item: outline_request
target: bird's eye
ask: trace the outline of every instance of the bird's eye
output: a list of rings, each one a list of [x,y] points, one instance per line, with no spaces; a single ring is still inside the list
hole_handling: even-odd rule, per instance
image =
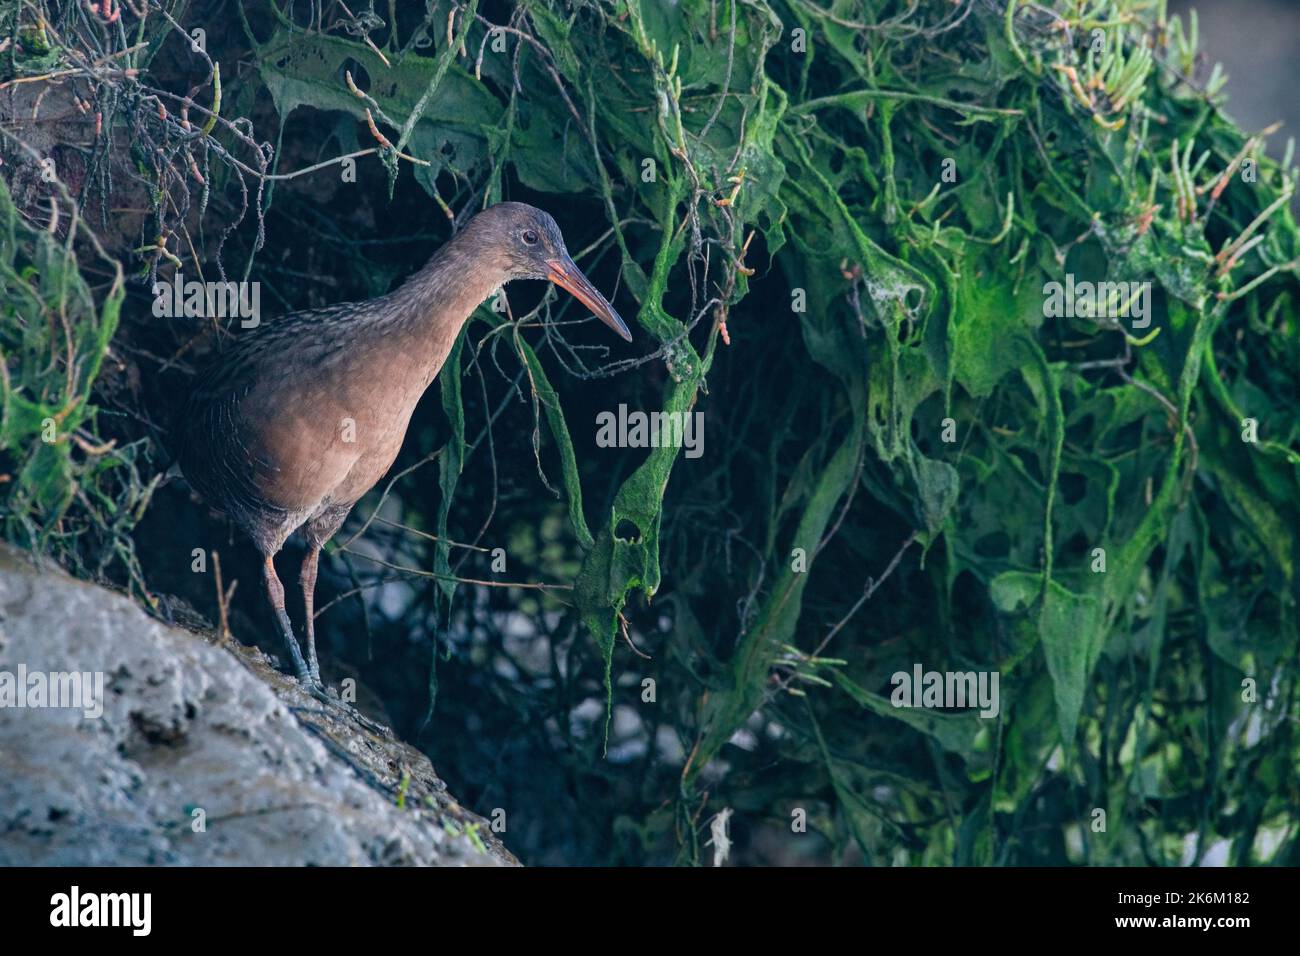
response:
[[[535,245],[539,240],[538,234],[534,231],[530,230],[525,230],[521,237],[523,242],[528,245]]]

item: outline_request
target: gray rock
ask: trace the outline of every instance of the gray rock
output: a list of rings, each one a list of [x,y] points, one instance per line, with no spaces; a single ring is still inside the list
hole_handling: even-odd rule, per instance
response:
[[[156,622],[127,597],[68,576],[51,564],[38,569],[25,553],[0,544],[0,826],[0,865],[518,865],[483,820],[460,807],[448,794],[426,757],[386,732],[374,733],[313,699],[272,667],[260,651]],[[20,666],[28,675],[78,671],[103,674],[102,716],[86,716],[81,707],[11,706]],[[3,697],[7,673],[10,699]]]

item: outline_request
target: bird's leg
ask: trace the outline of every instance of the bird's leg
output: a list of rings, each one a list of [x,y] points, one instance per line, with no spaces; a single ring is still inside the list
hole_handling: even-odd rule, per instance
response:
[[[301,567],[300,577],[305,613],[305,627],[307,642],[307,661],[310,675],[316,682],[320,683],[320,674],[315,644],[314,625],[314,592],[317,576],[320,547],[315,545],[309,547]]]
[[[320,545],[310,544],[301,568],[300,581],[303,591],[308,655],[307,662],[303,661],[296,645],[291,639],[295,662],[295,666],[299,668],[299,679],[315,699],[340,710],[366,729],[377,734],[383,734],[386,728],[365,716],[322,684],[320,677],[314,637],[314,595],[320,551]],[[282,621],[287,624],[288,620],[283,611],[283,593],[281,588],[279,604]]]
[[[276,616],[291,656],[297,678],[305,684],[312,684],[311,675],[303,658],[285,608],[285,596],[283,587],[277,575],[271,555],[266,555],[264,563],[264,578],[268,597]]]

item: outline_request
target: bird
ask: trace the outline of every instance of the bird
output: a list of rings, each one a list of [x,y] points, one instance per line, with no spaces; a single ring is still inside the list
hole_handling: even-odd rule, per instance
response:
[[[261,553],[263,586],[297,678],[319,700],[337,700],[321,682],[314,632],[314,593],[321,550],[340,528],[356,503],[387,473],[400,451],[414,407],[441,369],[466,320],[479,304],[512,279],[545,279],[566,290],[623,339],[632,342],[630,330],[611,304],[573,262],[555,220],[541,209],[520,202],[501,202],[482,209],[396,290],[378,298],[289,314],[243,331],[197,375],[172,430],[172,453],[181,474],[208,504],[229,517]],[[274,559],[288,538],[301,529],[308,547],[300,569],[306,656],[297,644]]]

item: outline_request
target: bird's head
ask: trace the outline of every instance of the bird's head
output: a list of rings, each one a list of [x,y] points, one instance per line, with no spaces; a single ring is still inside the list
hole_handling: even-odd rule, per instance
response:
[[[557,224],[549,214],[531,205],[515,202],[503,202],[490,207],[474,217],[466,227],[465,233],[475,233],[481,248],[490,249],[508,279],[547,279],[572,294],[603,322],[627,341],[631,341],[631,333],[612,305],[592,284],[571,259]]]

